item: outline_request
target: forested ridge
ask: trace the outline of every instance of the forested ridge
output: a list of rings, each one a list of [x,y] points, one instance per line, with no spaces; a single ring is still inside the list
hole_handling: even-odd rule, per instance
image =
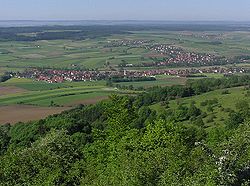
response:
[[[127,185],[230,185],[234,186],[250,184],[250,108],[247,102],[239,102],[234,109],[229,110],[229,119],[224,121],[224,125],[217,125],[208,128],[204,126],[202,119],[203,112],[193,103],[188,106],[179,105],[175,110],[166,107],[161,114],[150,107],[154,104],[159,103],[166,105],[171,100],[198,95],[215,90],[241,86],[249,92],[250,76],[233,76],[219,79],[205,79],[189,81],[186,86],[158,87],[152,88],[137,96],[124,96],[112,95],[108,101],[104,101],[94,105],[86,106],[82,105],[72,110],[63,112],[62,114],[51,116],[43,120],[27,123],[19,123],[13,126],[7,124],[0,127],[0,185]],[[228,94],[224,90],[222,94]],[[184,121],[189,121],[189,125]]]

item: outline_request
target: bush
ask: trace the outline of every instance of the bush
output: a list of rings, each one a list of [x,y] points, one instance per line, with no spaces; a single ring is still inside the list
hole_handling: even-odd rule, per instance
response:
[[[221,94],[223,95],[230,94],[229,90],[223,90]]]
[[[217,117],[215,115],[212,115],[208,116],[208,117],[206,121],[208,123],[214,122],[214,119]]]
[[[208,113],[209,112],[213,112],[214,109],[213,108],[210,104],[207,108]]]
[[[200,106],[204,106],[202,107],[207,106],[208,102],[207,100],[205,101],[200,103]]]
[[[203,118],[207,117],[208,114],[206,112],[202,112],[201,117]]]
[[[230,108],[224,108],[224,111],[229,113],[234,111]]]
[[[234,129],[238,127],[242,122],[243,124],[244,118],[242,115],[242,114],[236,112],[232,112],[231,114],[230,112],[229,119],[225,122],[227,123],[225,123],[228,129]]]
[[[198,117],[194,122],[193,124],[199,127],[204,127],[205,124],[204,123],[202,119],[202,117]]]
[[[224,106],[223,108],[222,106],[220,109],[221,112],[224,112],[225,110]]]

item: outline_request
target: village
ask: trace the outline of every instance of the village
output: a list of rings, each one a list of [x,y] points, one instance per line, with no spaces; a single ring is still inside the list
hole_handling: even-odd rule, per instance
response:
[[[164,60],[157,63],[154,65],[160,66],[175,65],[175,64],[179,65],[183,64],[187,66],[194,65],[204,66],[213,65],[218,62],[224,62],[228,63],[229,61],[228,59],[209,54],[202,54],[191,52],[184,51],[182,48],[170,45],[162,44],[158,45],[146,46],[146,49],[156,52],[164,56]]]
[[[237,73],[246,73],[250,72],[250,70],[248,69],[237,67],[232,68],[216,67],[211,67],[207,68],[173,69],[154,69],[138,71],[139,70],[128,70],[106,71],[91,71],[71,70],[67,70],[45,69],[30,69],[23,72],[14,73],[11,75],[20,78],[29,78],[34,79],[38,81],[44,81],[50,83],[62,83],[66,81],[72,82],[83,81],[91,81],[106,80],[110,78],[116,77],[123,78],[131,78],[150,77],[154,77],[158,75],[167,75],[181,77],[191,77],[192,75],[203,76],[208,73],[214,74],[218,74],[231,75]]]
[[[138,65],[134,65],[128,64],[130,66],[199,66],[218,65],[226,63],[229,63],[229,59],[226,58],[221,56],[216,56],[211,54],[201,53],[189,52],[184,50],[183,48],[175,46],[174,44],[154,44],[154,41],[150,40],[117,40],[113,41],[109,41],[107,45],[104,47],[108,48],[125,46],[129,47],[140,48],[144,48],[153,53],[143,56],[146,57],[152,58],[153,62],[142,63]]]
[[[148,44],[152,42],[151,40],[129,40],[125,39],[127,40],[123,39],[125,40],[118,40],[112,41],[108,41],[108,44],[104,46],[107,48],[112,47],[128,46],[129,47],[140,47],[146,44]]]

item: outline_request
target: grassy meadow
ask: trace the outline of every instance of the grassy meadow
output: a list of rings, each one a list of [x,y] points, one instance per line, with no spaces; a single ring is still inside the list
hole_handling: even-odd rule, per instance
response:
[[[240,102],[245,102],[249,104],[250,104],[250,94],[249,90],[248,90],[243,87],[234,87],[236,88],[221,89],[209,92],[204,94],[186,98],[182,98],[175,100],[170,101],[168,105],[168,108],[174,110],[178,108],[178,106],[182,105],[184,106],[188,106],[192,103],[194,103],[196,107],[200,109],[201,110],[203,114],[203,118],[202,119],[204,123],[207,128],[214,127],[215,127],[215,123],[217,125],[223,125],[228,118],[231,110],[237,110],[236,105]],[[159,103],[157,104],[153,105],[150,107],[160,113],[166,108]],[[212,102],[210,103],[205,104],[207,103],[206,102]],[[190,121],[185,121],[188,122]]]

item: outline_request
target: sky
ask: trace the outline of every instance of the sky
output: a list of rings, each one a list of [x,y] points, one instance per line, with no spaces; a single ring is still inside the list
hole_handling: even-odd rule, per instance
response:
[[[153,20],[176,21],[250,21],[250,0],[0,0],[0,20]]]

